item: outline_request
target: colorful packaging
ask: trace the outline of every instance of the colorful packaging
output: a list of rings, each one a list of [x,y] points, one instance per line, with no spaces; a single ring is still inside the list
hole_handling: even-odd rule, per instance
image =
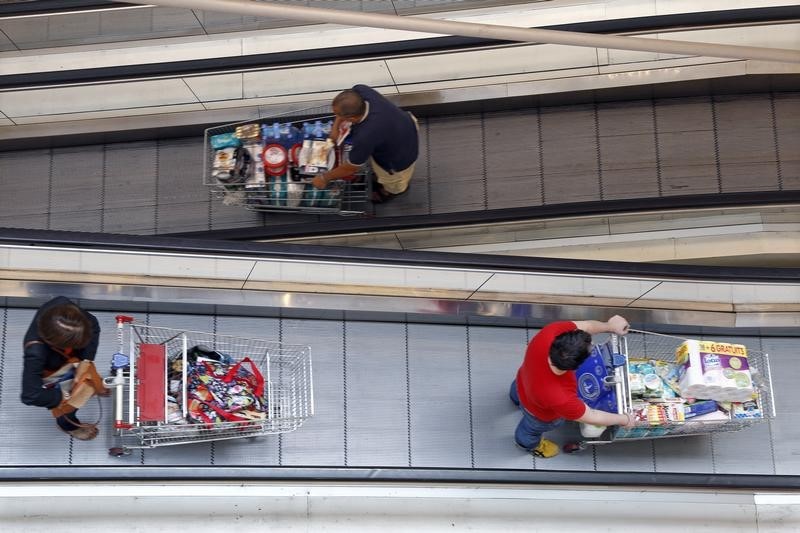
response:
[[[746,347],[742,345],[707,341],[687,340],[678,347],[676,354],[678,363],[682,366],[679,384],[682,398],[710,399],[720,401],[742,402],[752,397],[754,390],[747,357]]]
[[[629,373],[628,377],[628,381],[631,394],[635,396],[642,396],[645,390],[645,386],[642,374],[636,373]]]
[[[660,377],[654,373],[643,374],[643,380],[645,387],[643,395],[646,398],[662,398],[663,392],[664,392],[663,383]]]
[[[756,397],[741,403],[732,403],[730,412],[733,419],[758,419],[763,418],[763,412],[760,405],[759,398]]]
[[[244,125],[237,126],[234,134],[238,139],[247,140],[258,140],[260,137],[260,128],[258,124],[248,124]]]
[[[682,402],[667,402],[663,403],[653,403],[648,405],[647,410],[647,421],[652,426],[661,426],[684,422],[684,408]]]
[[[714,412],[718,410],[718,405],[716,401],[710,400],[702,400],[691,403],[684,404],[684,415],[687,420],[692,418]]]
[[[680,390],[678,382],[681,371],[681,366],[664,361],[656,360],[651,361],[655,369],[657,374],[661,377],[664,382],[676,395],[680,395]]]
[[[225,133],[223,134],[214,135],[210,139],[210,144],[213,149],[220,149],[232,147],[238,147],[241,145],[241,141],[232,133]]]

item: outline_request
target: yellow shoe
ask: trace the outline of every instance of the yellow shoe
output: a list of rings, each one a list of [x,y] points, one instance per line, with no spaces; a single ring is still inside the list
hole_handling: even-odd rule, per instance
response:
[[[550,458],[554,457],[559,454],[559,446],[555,443],[549,440],[542,438],[539,445],[533,450],[531,452],[534,456],[544,458]]]

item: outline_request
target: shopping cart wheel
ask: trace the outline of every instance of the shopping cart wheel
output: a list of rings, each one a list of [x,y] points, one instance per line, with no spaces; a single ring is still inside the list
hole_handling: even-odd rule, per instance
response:
[[[120,447],[113,447],[109,449],[109,455],[110,455],[114,457],[121,457],[126,455],[130,455],[131,451],[127,449]]]
[[[563,445],[563,452],[569,454],[579,452],[586,448],[586,444],[583,442],[574,442],[572,443],[567,443]]]

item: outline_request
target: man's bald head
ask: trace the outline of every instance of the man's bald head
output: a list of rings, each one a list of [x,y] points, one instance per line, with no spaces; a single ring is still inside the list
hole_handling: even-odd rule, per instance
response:
[[[366,111],[366,101],[356,91],[349,89],[338,94],[334,99],[332,103],[333,110],[336,115],[346,118],[360,118]]]

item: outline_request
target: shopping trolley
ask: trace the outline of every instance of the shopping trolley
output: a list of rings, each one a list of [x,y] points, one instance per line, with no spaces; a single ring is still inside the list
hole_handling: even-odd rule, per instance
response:
[[[260,139],[257,144],[260,155],[248,156],[250,160],[259,156],[264,162],[266,175],[263,182],[258,181],[255,176],[248,172],[238,178],[222,179],[215,177],[213,171],[216,151],[212,146],[211,139],[215,136],[234,133],[240,128],[268,126],[277,123],[299,129],[304,123],[332,121],[336,118],[330,112],[330,105],[295,110],[258,119],[220,125],[206,129],[204,135],[204,159],[203,184],[209,187],[215,196],[222,199],[225,205],[240,206],[253,211],[278,213],[282,212],[345,215],[360,215],[368,211],[372,185],[372,173],[369,165],[363,166],[351,176],[333,181],[325,190],[318,190],[311,185],[312,175],[300,175],[295,171],[299,163],[295,147],[300,148],[299,144],[287,149],[276,140]],[[349,162],[347,144],[342,144],[331,151],[330,168],[344,161]],[[267,164],[274,157],[277,166],[271,167]],[[247,166],[254,169],[255,163]]]
[[[109,449],[109,454],[116,456],[128,454],[131,449],[146,448],[252,437],[290,432],[300,427],[314,412],[311,360],[309,346],[283,344],[277,342],[139,324],[131,316],[116,316],[119,347],[119,352],[112,357],[111,375],[105,379],[106,385],[114,390],[114,430],[118,445]],[[248,392],[250,401],[234,404],[228,412],[215,407],[220,416],[198,418],[192,415],[196,391],[190,390],[198,376],[196,364],[231,369],[225,377],[241,377],[237,363],[252,368],[246,377],[259,382],[258,390]],[[213,387],[209,386],[208,391],[215,395]]]
[[[719,416],[709,417],[688,418],[681,422],[661,421],[655,424],[648,421],[637,421],[633,427],[610,426],[594,437],[583,437],[581,441],[566,443],[563,448],[566,453],[580,452],[589,445],[600,445],[614,442],[699,435],[735,431],[763,422],[776,416],[770,367],[768,354],[747,348],[747,357],[756,397],[757,413],[719,411]],[[687,339],[675,336],[631,329],[626,336],[611,335],[607,341],[596,346],[595,351],[607,353],[608,366],[603,371],[606,375],[590,384],[582,383],[579,375],[579,387],[597,390],[603,389],[610,390],[613,404],[609,410],[622,414],[633,414],[635,400],[631,385],[632,365],[637,361],[660,361],[677,365],[676,349]]]

